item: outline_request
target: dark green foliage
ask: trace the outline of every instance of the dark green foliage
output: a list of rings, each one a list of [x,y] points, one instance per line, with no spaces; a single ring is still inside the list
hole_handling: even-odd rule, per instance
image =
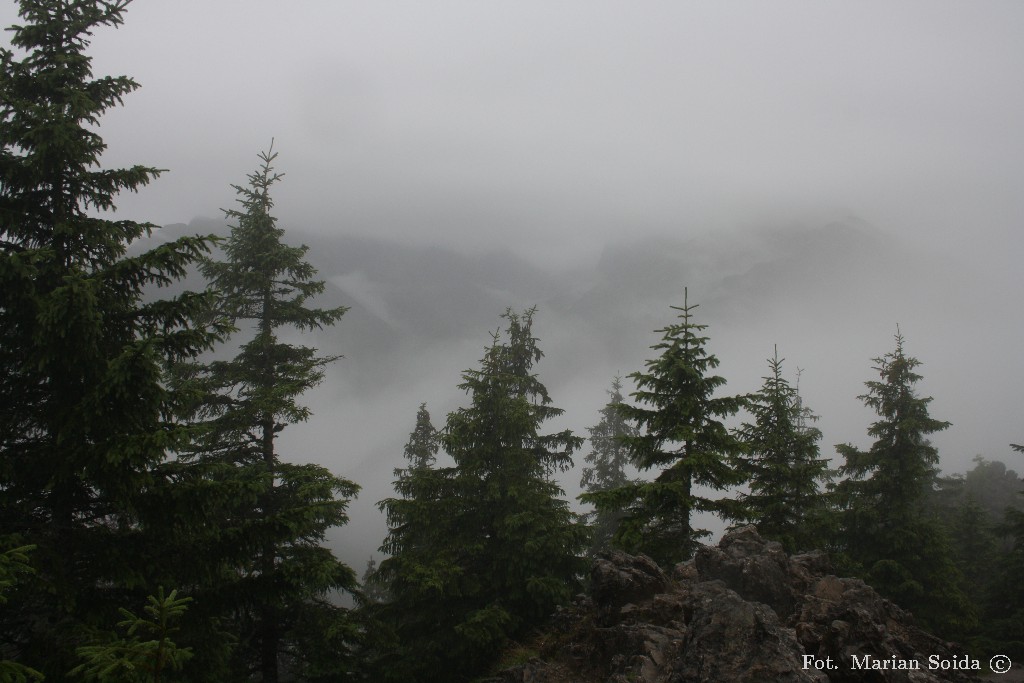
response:
[[[382,549],[393,556],[382,562],[378,574],[386,581],[392,602],[386,616],[393,621],[399,642],[397,661],[391,662],[384,673],[390,680],[467,681],[491,663],[507,640],[521,635],[552,613],[556,605],[571,597],[583,568],[579,555],[586,540],[586,530],[569,509],[551,475],[571,467],[571,454],[583,441],[568,431],[542,435],[542,423],[561,414],[531,369],[542,355],[532,334],[533,309],[520,315],[507,310],[506,342],[497,333],[478,370],[466,370],[461,386],[471,397],[470,405],[450,414],[440,441],[455,463],[451,468],[412,467],[398,482],[402,498],[382,501],[392,531]]]
[[[10,606],[0,614],[0,641],[16,651],[20,660],[44,670],[50,680],[58,680],[74,664],[74,647],[93,627],[114,622],[116,607],[152,590],[148,536],[137,507],[152,485],[152,470],[187,436],[168,419],[177,398],[162,384],[163,363],[190,358],[211,346],[211,330],[193,322],[204,313],[204,298],[187,292],[171,300],[156,300],[153,289],[178,281],[188,265],[207,250],[207,239],[183,238],[135,256],[126,256],[128,244],[148,234],[154,225],[110,218],[118,192],[140,190],[160,173],[149,166],[106,170],[99,165],[105,145],[96,131],[101,116],[139,86],[127,77],[93,78],[87,49],[91,33],[102,26],[120,26],[126,2],[21,0],[19,13],[24,23],[10,34],[14,51],[0,47],[0,368],[0,528],[38,546],[31,559],[36,570],[9,593]]]
[[[1024,508],[1024,499],[1021,495],[1021,481],[1017,473],[999,461],[989,461],[979,455],[972,459],[976,466],[962,475],[940,479],[941,497],[948,500],[942,501],[948,506],[956,507],[965,498],[969,498],[984,511],[985,515],[994,523],[1000,521],[1008,507]]]
[[[6,660],[0,660],[0,683],[31,683],[45,680],[43,676],[39,671],[12,661]]]
[[[797,390],[782,375],[782,362],[776,351],[768,361],[769,371],[759,392],[751,396],[747,407],[756,421],[743,424],[737,435],[745,442],[744,472],[749,480],[750,493],[743,500],[746,507],[747,520],[755,524],[762,536],[782,543],[787,552],[820,548],[823,544],[822,529],[827,510],[821,484],[829,480],[828,460],[820,457],[818,445],[822,433],[809,424],[818,418],[803,405]]]
[[[960,586],[981,618],[978,623],[980,634],[990,631],[994,622],[993,607],[1000,611],[1002,607],[997,588],[1002,578],[1000,573],[1005,555],[997,525],[997,518],[992,518],[971,492],[963,492],[954,508],[944,516],[945,527],[948,531],[953,559],[964,580]],[[964,639],[969,642],[978,638]]]
[[[394,487],[400,497],[381,501],[377,506],[388,514],[389,535],[380,549],[394,557],[383,563],[374,576],[386,585],[393,579],[397,565],[409,560],[418,561],[430,560],[427,556],[441,539],[434,536],[438,520],[433,517],[437,504],[450,492],[447,488],[450,471],[433,469],[440,445],[439,437],[424,403],[419,407],[414,428],[404,449],[404,456],[409,465],[404,469],[396,468]],[[423,557],[413,560],[414,556],[423,553]]]
[[[438,433],[433,424],[424,402],[418,409],[415,426],[404,449],[404,455],[409,464],[407,470],[395,470],[394,474],[400,480],[417,472],[428,469],[433,466],[440,446]],[[414,497],[411,492],[398,491],[406,498]]]
[[[33,573],[29,561],[29,555],[35,546],[19,546],[6,549],[0,553],[0,610],[4,607],[7,601],[5,593],[15,586],[20,577]],[[42,674],[36,670],[4,658],[10,654],[4,645],[0,643],[0,683],[25,683],[44,680]],[[1,548],[9,543],[0,543]]]
[[[76,652],[85,662],[71,671],[70,675],[88,682],[103,683],[158,683],[171,679],[166,673],[178,671],[193,656],[190,648],[179,648],[170,637],[180,630],[174,623],[181,619],[191,598],[178,598],[176,589],[166,596],[161,586],[156,595],[150,595],[144,610],[148,617],[139,617],[123,607],[120,611],[124,619],[118,624],[126,633],[122,636],[114,636],[109,642],[79,647]]]
[[[997,643],[1003,642],[1005,627],[995,625],[1006,617],[1006,590],[1016,585],[1017,581],[1015,570],[1008,578],[1006,564],[1014,546],[1013,530],[1005,523],[1006,515],[1024,508],[1024,497],[1020,496],[1021,482],[1016,473],[1003,463],[975,456],[975,466],[964,474],[940,479],[933,502],[950,534],[954,561],[965,578],[963,588],[972,603],[977,606],[980,616],[978,631],[970,639],[979,653],[1003,651]]]
[[[983,604],[985,609],[976,641],[978,650],[983,653],[1003,653],[1018,661],[1024,658],[1024,588],[1021,583],[1021,578],[1024,574],[1024,482],[1011,470],[998,477],[996,490],[1001,492],[1006,489],[1006,483],[1012,474],[1017,492],[1013,502],[1005,507],[1001,521],[995,525],[995,535],[1000,539],[1000,552],[993,567],[986,567],[990,581],[988,598]],[[997,472],[1001,463],[984,463]],[[1018,452],[1024,452],[1024,448],[1011,443],[1011,448]]]
[[[660,355],[647,363],[647,371],[630,375],[638,388],[632,395],[640,405],[622,404],[622,415],[641,429],[637,435],[623,439],[630,451],[632,464],[640,470],[661,469],[654,481],[630,483],[612,490],[583,494],[581,500],[593,503],[599,511],[625,511],[613,542],[629,552],[644,552],[666,566],[691,557],[699,541],[710,532],[692,526],[692,515],[697,512],[711,512],[733,519],[741,513],[736,501],[703,496],[696,485],[719,491],[741,482],[743,477],[734,464],[743,447],[722,422],[745,405],[745,397],[713,395],[727,380],[710,373],[720,362],[705,349],[708,338],[701,334],[706,327],[692,321],[694,306],[684,299],[684,307],[675,307],[681,321],[661,330],[663,340],[652,348]]]
[[[601,418],[598,424],[587,429],[590,434],[591,452],[584,457],[589,466],[583,468],[580,486],[587,492],[604,491],[622,487],[629,481],[625,469],[629,462],[630,452],[625,440],[638,434],[636,427],[626,420],[621,410],[623,403],[620,377],[615,377],[609,392],[610,400],[600,412]],[[589,516],[592,527],[592,541],[588,554],[592,555],[609,547],[622,515],[621,511],[604,509],[596,511]]]
[[[4,594],[18,583],[18,577],[34,573],[29,563],[29,555],[35,548],[34,546],[26,545],[4,549],[0,554],[0,605],[4,605],[8,601]],[[1,543],[1,548],[9,543]]]
[[[395,681],[414,680],[430,671],[441,677],[447,654],[444,649],[449,643],[440,636],[455,629],[454,611],[447,608],[449,587],[458,571],[452,549],[454,544],[452,520],[457,503],[453,484],[454,468],[434,468],[435,458],[439,448],[439,435],[431,422],[425,404],[420,405],[414,428],[404,449],[404,456],[408,463],[406,469],[396,469],[394,487],[399,497],[382,500],[377,506],[386,513],[389,533],[380,549],[391,556],[381,562],[374,576],[390,600],[374,613],[379,619],[378,652],[371,656],[379,677]]]
[[[1010,508],[1006,511],[1005,528],[1012,535],[1013,543],[1011,549],[1000,561],[1000,576],[994,586],[990,612],[986,616],[991,620],[984,631],[987,642],[993,644],[989,651],[1003,653],[1018,661],[1024,658],[1024,589],[1020,580],[1024,573],[1024,511]]]
[[[896,351],[874,361],[881,380],[865,382],[869,393],[857,397],[883,418],[869,426],[868,434],[876,439],[868,451],[861,451],[848,444],[837,445],[837,450],[846,459],[839,472],[850,478],[842,488],[879,501],[890,517],[898,519],[910,517],[925,495],[933,488],[937,474],[938,452],[927,439],[927,435],[948,428],[950,423],[932,419],[927,412],[931,397],[918,397],[913,387],[922,377],[913,371],[921,364],[918,360],[903,354],[903,336],[896,334]]]
[[[373,605],[388,602],[390,598],[385,587],[377,576],[377,563],[372,557],[368,562],[361,579],[361,592],[359,597],[363,604]]]
[[[404,573],[398,567],[404,563],[430,563],[430,554],[444,538],[437,535],[439,520],[434,517],[442,498],[450,493],[447,488],[449,471],[433,468],[440,445],[440,436],[433,425],[425,403],[419,407],[414,428],[404,449],[404,456],[408,464],[406,469],[396,468],[394,487],[400,498],[387,499],[378,503],[378,507],[387,513],[389,535],[380,549],[393,557],[384,562],[379,569],[367,568],[365,584],[375,583],[378,591],[390,596],[389,585]]]
[[[881,381],[867,381],[868,393],[859,397],[880,416],[867,432],[876,440],[866,452],[844,443],[836,447],[845,460],[839,471],[848,478],[836,485],[837,499],[841,506],[841,534],[838,545],[851,571],[861,575],[882,594],[915,613],[922,623],[942,633],[958,636],[975,625],[974,610],[961,589],[963,578],[953,561],[949,538],[927,498],[936,486],[938,454],[926,436],[949,427],[949,423],[932,419],[927,409],[932,398],[918,396],[913,386],[922,378],[915,371],[921,362],[904,354],[902,335],[896,334],[896,351],[874,360]]]
[[[315,349],[289,344],[277,337],[281,328],[307,331],[335,324],[346,308],[320,309],[306,305],[325,288],[304,258],[306,248],[286,246],[272,214],[271,188],[282,176],[273,172],[274,153],[269,151],[260,155],[261,164],[246,186],[235,186],[241,209],[225,212],[236,222],[223,246],[224,261],[206,261],[202,269],[218,296],[219,309],[236,324],[248,323],[251,333],[232,360],[177,367],[177,385],[195,397],[187,415],[196,438],[183,454],[179,488],[192,487],[206,523],[185,514],[180,541],[196,549],[202,559],[193,569],[197,601],[219,618],[238,640],[235,670],[257,669],[264,682],[276,681],[284,670],[323,677],[327,666],[341,673],[346,668],[347,640],[355,634],[346,612],[328,600],[334,591],[354,591],[357,586],[354,572],[321,546],[327,529],[347,523],[347,505],[359,487],[317,465],[286,462],[278,452],[277,435],[289,425],[306,420],[311,412],[298,402],[299,395],[323,381],[325,367],[338,356],[318,356]]]
[[[482,361],[482,369],[466,371],[460,388],[471,396],[471,405],[449,414],[441,443],[455,462],[457,493],[467,505],[459,514],[460,527],[473,554],[464,565],[474,581],[487,581],[478,587],[487,603],[467,618],[463,632],[472,640],[495,640],[483,632],[488,625],[508,621],[507,634],[516,633],[523,624],[548,617],[556,604],[568,599],[581,564],[578,557],[586,532],[561,496],[565,494],[552,479],[552,474],[572,468],[571,455],[584,441],[567,430],[541,435],[542,424],[564,413],[553,405],[546,389],[531,369],[543,356],[532,333],[533,309],[520,315],[506,311],[508,342],[500,343],[498,335]]]
[[[426,404],[422,403],[418,409],[414,427],[404,448],[404,456],[408,464],[406,468],[396,468],[394,487],[400,498],[381,501],[377,507],[386,512],[390,532],[381,550],[401,557],[394,558],[383,567],[378,567],[373,558],[369,561],[362,580],[364,602],[371,606],[393,602],[389,585],[402,573],[398,566],[404,564],[412,565],[429,560],[428,556],[438,538],[430,539],[435,530],[432,507],[439,496],[437,473],[433,468],[440,445],[438,432],[432,423]],[[382,610],[370,609],[370,613],[375,617]],[[387,640],[389,636],[380,636],[380,640]],[[385,614],[394,611],[385,607]],[[380,627],[387,628],[387,624],[376,624]]]

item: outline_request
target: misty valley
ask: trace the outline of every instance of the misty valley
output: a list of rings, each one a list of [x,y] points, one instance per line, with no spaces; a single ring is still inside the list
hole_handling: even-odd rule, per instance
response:
[[[626,231],[570,262],[293,227],[275,200],[287,182],[287,146],[272,141],[223,185],[224,216],[162,226],[115,216],[116,203],[160,180],[160,167],[104,167],[100,119],[140,86],[129,77],[95,76],[89,49],[125,21],[126,0],[19,0],[19,20],[0,59],[0,683],[212,681],[406,682],[837,681],[973,680],[1024,661],[1024,482],[1014,468],[1024,447],[1001,436],[1019,428],[1019,404],[991,395],[981,407],[970,372],[1005,373],[998,359],[962,347],[951,370],[936,362],[947,317],[991,314],[999,300],[976,303],[939,254],[892,238],[848,211],[807,223],[767,221],[760,229],[636,236]],[[984,427],[956,431],[960,414]]]

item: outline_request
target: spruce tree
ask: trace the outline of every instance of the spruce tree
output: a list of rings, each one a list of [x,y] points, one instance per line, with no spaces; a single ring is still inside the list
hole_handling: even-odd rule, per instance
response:
[[[1011,509],[1007,511],[1006,524],[1013,534],[1014,541],[1011,549],[1001,561],[1001,577],[995,591],[997,606],[991,613],[993,618],[987,630],[995,646],[989,650],[1007,654],[1017,661],[1024,657],[1024,590],[1021,586],[1020,578],[1024,569],[1024,512]]]
[[[421,404],[404,451],[407,467],[395,469],[394,488],[397,496],[379,502],[378,506],[386,515],[389,532],[380,550],[390,556],[380,563],[372,577],[388,596],[387,602],[369,611],[378,623],[380,645],[368,657],[379,679],[391,681],[419,680],[430,672],[443,679],[448,645],[438,634],[452,632],[456,626],[452,611],[448,607],[448,591],[458,571],[451,523],[458,505],[453,484],[454,468],[435,468],[436,456],[440,447],[440,436],[433,425],[425,404]]]
[[[552,476],[572,466],[571,455],[583,441],[568,430],[542,434],[543,423],[563,413],[552,405],[547,391],[532,370],[542,354],[532,333],[533,309],[518,314],[506,310],[506,340],[496,333],[478,369],[465,371],[460,387],[470,395],[470,405],[450,413],[440,440],[455,466],[433,470],[415,502],[420,513],[430,515],[420,545],[393,532],[383,549],[393,555],[381,564],[397,612],[403,663],[391,670],[416,681],[468,681],[490,664],[507,640],[521,635],[552,613],[556,605],[571,597],[583,568],[579,555],[586,540],[586,529],[571,512]],[[395,505],[395,500],[383,502],[391,520]]]
[[[272,214],[271,187],[284,176],[273,171],[273,149],[259,155],[260,164],[245,186],[234,186],[240,207],[224,212],[234,224],[223,246],[223,260],[207,260],[201,268],[218,297],[219,309],[248,335],[233,359],[177,368],[179,383],[197,396],[190,418],[201,435],[183,457],[204,471],[206,488],[218,501],[204,512],[214,516],[205,538],[186,529],[185,541],[203,547],[209,582],[200,582],[197,603],[217,606],[238,641],[239,665],[258,671],[264,683],[279,681],[285,671],[310,677],[346,667],[347,638],[355,634],[346,611],[329,600],[334,591],[356,591],[356,574],[322,545],[327,530],[347,523],[347,505],[359,487],[318,465],[293,463],[279,453],[278,435],[289,426],[306,420],[312,413],[298,401],[302,394],[322,381],[326,367],[337,355],[322,356],[313,348],[291,344],[280,338],[281,330],[311,331],[335,324],[347,310],[342,306],[328,309],[310,307],[309,300],[323,292],[324,283],[314,279],[316,272],[304,259],[307,248],[289,246],[282,241],[284,232]]]
[[[393,485],[400,498],[387,499],[378,503],[378,507],[386,512],[390,531],[381,550],[391,555],[402,554],[404,560],[409,559],[416,548],[429,548],[430,544],[427,540],[433,525],[432,515],[425,506],[429,506],[447,492],[444,482],[447,478],[445,471],[434,469],[440,436],[433,424],[424,402],[418,409],[414,428],[404,449],[404,456],[408,464],[406,468],[397,468],[393,471],[396,479]],[[378,571],[379,577],[386,580],[394,571],[395,561],[385,561]]]
[[[820,534],[826,509],[821,484],[828,480],[828,460],[820,457],[818,442],[821,438],[821,432],[808,424],[818,418],[803,405],[797,390],[782,376],[782,362],[776,350],[772,358],[768,359],[769,371],[759,391],[750,397],[747,409],[753,416],[755,423],[744,423],[738,432],[746,447],[744,470],[749,482],[750,493],[743,498],[747,519],[756,525],[763,537],[780,542],[788,552],[819,547],[822,541]]]
[[[999,573],[993,584],[992,598],[987,612],[983,631],[988,637],[989,651],[1004,653],[1018,661],[1024,657],[1024,588],[1020,579],[1024,572],[1024,511],[1019,508],[1007,507],[1001,529],[1011,538],[1011,546],[998,564]],[[1015,451],[1024,452],[1020,445],[1010,444]]]
[[[426,403],[422,403],[417,412],[415,426],[404,449],[404,455],[409,464],[407,471],[396,470],[394,474],[400,479],[404,476],[422,470],[430,468],[436,460],[436,456],[440,446],[438,433],[431,421],[431,417],[426,407]],[[402,495],[407,498],[411,497],[411,492]]]
[[[624,399],[621,390],[621,377],[614,377],[609,395],[610,400],[600,411],[601,418],[597,425],[588,428],[591,452],[584,457],[589,466],[583,468],[580,485],[587,492],[605,491],[625,486],[629,480],[626,471],[630,455],[625,439],[637,436],[636,427],[625,418],[621,409]],[[589,519],[592,529],[592,538],[589,554],[593,555],[609,547],[622,515],[622,511],[606,510],[592,512]]]
[[[94,77],[87,49],[93,32],[104,26],[120,27],[127,1],[65,0],[20,0],[21,23],[10,32],[12,49],[0,48],[0,368],[0,527],[16,542],[36,545],[31,560],[35,572],[11,591],[7,608],[0,615],[0,642],[57,681],[75,664],[73,649],[95,628],[117,621],[116,605],[128,604],[152,588],[153,557],[144,551],[153,544],[137,508],[153,484],[153,468],[186,437],[168,418],[177,399],[161,380],[164,363],[191,358],[211,346],[218,330],[196,323],[205,308],[203,297],[189,293],[159,300],[152,290],[179,280],[187,266],[207,250],[208,239],[183,238],[130,257],[127,246],[152,232],[153,224],[112,219],[118,193],[138,191],[161,173],[153,167],[103,168],[100,160],[106,146],[97,131],[101,116],[139,86],[130,77]]]
[[[921,378],[915,371],[921,362],[904,352],[904,338],[897,331],[895,351],[874,360],[880,380],[865,382],[869,392],[858,397],[880,416],[867,431],[876,440],[866,452],[846,443],[835,447],[845,461],[838,471],[847,478],[836,486],[841,512],[840,548],[850,569],[860,574],[882,594],[915,613],[923,623],[946,634],[957,635],[974,625],[974,612],[961,589],[962,577],[953,562],[948,536],[927,501],[937,482],[938,451],[926,437],[951,426],[930,416],[928,406],[932,398],[919,396],[914,387]]]
[[[451,494],[448,484],[451,471],[434,467],[440,444],[440,436],[433,424],[425,403],[421,403],[417,412],[414,427],[404,448],[404,456],[408,467],[394,469],[394,488],[399,497],[387,499],[378,503],[378,507],[386,513],[389,533],[380,549],[390,555],[368,578],[378,585],[380,591],[388,596],[387,602],[405,602],[410,597],[402,598],[402,577],[409,573],[409,568],[430,564],[434,558],[430,557],[442,538],[437,535],[439,517],[437,507],[444,504],[443,499]]]
[[[690,558],[700,540],[710,532],[693,527],[693,513],[712,512],[727,518],[737,518],[740,508],[734,500],[702,496],[695,485],[719,491],[743,481],[735,462],[744,450],[741,443],[722,422],[746,404],[743,396],[713,396],[727,380],[710,372],[719,365],[718,358],[706,351],[707,338],[701,334],[706,327],[693,321],[693,312],[698,306],[688,304],[688,295],[684,295],[684,307],[671,307],[679,312],[680,321],[659,330],[663,339],[651,348],[660,354],[647,362],[647,371],[630,374],[638,389],[632,394],[638,405],[623,404],[621,413],[641,430],[637,435],[625,438],[633,465],[641,470],[661,469],[653,481],[637,481],[611,490],[582,494],[581,500],[595,504],[599,511],[625,511],[613,542],[627,551],[646,553],[665,566]]]
[[[367,605],[375,605],[387,602],[389,599],[386,588],[382,585],[380,580],[377,575],[377,564],[375,559],[371,557],[368,561],[361,579],[361,592],[359,596],[362,604]]]
[[[1006,507],[1000,530],[1010,538],[1010,546],[998,565],[999,574],[994,582],[992,596],[983,626],[983,631],[988,637],[986,644],[990,646],[987,651],[1003,653],[1018,661],[1024,658],[1024,588],[1020,579],[1024,573],[1024,502],[1020,498],[1024,493],[1024,488],[1018,488],[1018,499],[1016,507]],[[1019,453],[1024,453],[1024,445],[1010,444],[1011,449]],[[1017,480],[1018,487],[1024,486],[1024,481]]]

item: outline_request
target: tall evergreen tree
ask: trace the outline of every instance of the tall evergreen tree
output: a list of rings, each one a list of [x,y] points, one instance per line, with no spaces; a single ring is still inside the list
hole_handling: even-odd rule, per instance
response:
[[[1016,661],[1024,657],[1024,590],[1019,579],[1024,573],[1024,513],[1017,509],[1007,509],[1005,524],[1013,539],[1013,546],[1000,563],[1000,576],[994,588],[994,608],[989,614],[992,621],[986,624],[989,637],[988,642],[995,646],[987,650],[1005,653]]]
[[[434,464],[439,447],[439,435],[431,420],[430,415],[426,407],[426,403],[422,403],[417,412],[415,426],[404,449],[404,455],[409,464],[407,471],[396,470],[394,474],[399,478],[420,470],[428,469]],[[407,498],[411,497],[412,492],[402,494]]]
[[[17,542],[36,545],[31,561],[36,571],[9,593],[9,606],[0,615],[0,639],[21,661],[41,668],[49,680],[60,680],[75,663],[74,647],[87,639],[92,628],[117,622],[116,606],[131,603],[151,588],[152,557],[140,550],[149,547],[137,505],[153,484],[152,469],[186,437],[168,418],[177,399],[162,383],[163,363],[191,358],[211,346],[217,329],[195,324],[204,309],[203,297],[189,293],[158,301],[150,290],[179,280],[189,263],[207,251],[208,239],[186,237],[128,258],[128,245],[150,233],[155,225],[111,218],[119,192],[139,190],[161,173],[153,167],[101,168],[101,157],[106,146],[96,130],[101,116],[139,86],[127,76],[94,78],[87,49],[96,28],[121,25],[127,1],[69,0],[21,0],[18,13],[24,23],[10,33],[12,49],[0,48],[0,444],[0,527]]]
[[[1018,500],[1015,506],[1006,508],[1003,522],[1000,530],[1010,537],[1012,543],[998,565],[999,574],[994,583],[991,599],[983,630],[988,637],[988,651],[1004,653],[1016,660],[1024,659],[1024,588],[1020,580],[1024,573],[1024,502],[1019,496],[1024,496],[1023,481],[1018,479]],[[1010,444],[1011,449],[1019,453],[1024,453],[1024,445]]]
[[[557,604],[570,598],[583,567],[579,554],[586,540],[586,530],[569,508],[552,476],[572,466],[571,455],[583,441],[567,430],[543,435],[542,423],[561,414],[532,370],[542,354],[532,333],[533,309],[520,314],[505,312],[507,341],[495,334],[478,370],[466,370],[461,386],[471,397],[469,406],[450,413],[440,442],[454,461],[454,467],[435,470],[418,504],[429,515],[431,531],[419,548],[393,532],[383,549],[393,556],[380,564],[402,624],[399,631],[407,681],[469,681],[492,661],[502,645],[548,616]],[[382,502],[392,518],[396,500]]]
[[[895,351],[874,360],[880,380],[867,382],[868,392],[858,397],[881,418],[870,426],[867,433],[876,440],[865,452],[849,444],[836,445],[845,462],[838,471],[847,478],[836,486],[842,516],[840,546],[851,569],[863,575],[879,592],[914,612],[924,623],[947,634],[958,635],[973,624],[973,611],[960,587],[962,578],[953,561],[947,533],[928,504],[927,495],[936,487],[938,452],[926,437],[949,427],[950,423],[933,419],[927,410],[932,398],[919,396],[914,387],[922,377],[914,371],[921,363],[904,353],[904,338],[897,332]]]
[[[660,354],[647,362],[647,371],[630,374],[639,390],[632,394],[639,405],[624,404],[620,411],[642,430],[625,440],[634,466],[641,470],[662,469],[653,481],[631,483],[612,490],[582,494],[581,499],[595,504],[598,510],[625,511],[614,541],[628,552],[644,552],[666,566],[691,557],[705,530],[694,528],[692,515],[697,512],[712,512],[733,519],[740,513],[736,501],[706,497],[693,488],[697,485],[720,491],[743,480],[735,462],[742,452],[742,444],[722,422],[746,404],[743,396],[713,396],[727,380],[710,372],[720,364],[717,358],[706,351],[707,337],[701,335],[706,326],[693,322],[694,305],[688,304],[688,293],[682,307],[671,307],[679,312],[680,322],[661,328],[662,340],[652,348]]]
[[[440,446],[440,436],[433,424],[424,402],[418,409],[414,428],[404,449],[404,456],[408,464],[406,468],[396,468],[394,487],[400,498],[381,501],[377,506],[388,514],[389,535],[381,549],[392,555],[403,555],[399,560],[387,562],[386,577],[393,578],[397,564],[411,559],[416,550],[422,549],[429,553],[432,543],[428,540],[434,529],[434,518],[428,507],[438,502],[438,498],[449,493],[446,488],[447,472],[433,469]]]
[[[269,150],[259,155],[260,164],[245,186],[235,186],[240,207],[225,212],[235,223],[223,246],[224,260],[207,260],[201,268],[219,298],[220,309],[235,323],[249,323],[252,331],[233,359],[178,368],[180,383],[198,396],[191,418],[200,421],[201,437],[184,456],[206,469],[212,493],[227,489],[230,493],[207,513],[217,516],[205,541],[206,559],[214,563],[213,582],[202,586],[198,602],[218,603],[227,614],[238,641],[242,664],[259,672],[263,683],[275,683],[287,671],[312,677],[345,666],[346,636],[354,635],[345,610],[333,605],[329,598],[334,591],[354,591],[358,587],[354,572],[322,545],[327,530],[347,523],[347,506],[359,487],[318,465],[293,463],[281,457],[277,440],[280,431],[311,416],[309,409],[298,402],[300,395],[322,381],[326,367],[339,356],[319,356],[316,349],[287,343],[278,336],[281,329],[309,331],[335,324],[347,309],[309,307],[309,300],[322,293],[325,283],[314,279],[316,271],[304,259],[307,248],[287,246],[272,211],[271,187],[283,176],[272,169],[276,154]],[[200,543],[193,532],[185,540]]]
[[[440,447],[440,435],[432,423],[426,404],[422,403],[418,409],[414,427],[404,448],[404,456],[408,467],[394,469],[394,489],[400,497],[387,499],[377,504],[386,513],[390,532],[380,549],[393,557],[384,561],[371,577],[389,597],[389,602],[393,602],[390,586],[401,591],[401,579],[407,573],[406,568],[432,563],[431,555],[441,539],[436,534],[438,530],[437,506],[444,504],[441,499],[451,494],[448,485],[450,471],[434,468],[437,453]]]
[[[1019,568],[1013,566],[1014,548],[1014,529],[1008,522],[1024,508],[1019,477],[1003,463],[975,456],[975,466],[964,474],[940,478],[939,487],[931,498],[949,532],[954,562],[965,578],[963,589],[979,613],[978,628],[964,642],[976,654],[999,652],[1013,656],[1024,651],[1024,610],[1020,610]]]
[[[1021,481],[1017,473],[1000,461],[990,461],[979,455],[973,458],[974,467],[963,474],[939,478],[938,483],[939,487],[933,498],[936,505],[942,509],[948,519],[953,519],[961,506],[979,507],[990,524],[995,525],[1001,522],[1007,507],[1024,508],[1024,499],[1021,495]]]
[[[386,588],[382,585],[377,575],[377,564],[375,559],[371,557],[368,561],[361,579],[361,593],[360,598],[363,604],[374,605],[387,602],[389,599]]]
[[[452,524],[458,504],[453,483],[454,468],[435,468],[436,455],[440,447],[440,435],[433,425],[425,404],[421,404],[404,451],[407,467],[395,469],[394,488],[397,496],[379,502],[378,507],[386,513],[389,532],[380,550],[390,556],[381,562],[373,577],[389,600],[371,612],[379,622],[379,639],[384,645],[368,656],[378,678],[390,681],[418,680],[429,671],[442,678],[447,643],[433,637],[436,633],[448,633],[455,628],[453,613],[448,606],[448,587],[453,584],[458,571],[454,549]]]
[[[621,377],[614,377],[609,395],[610,400],[600,412],[601,418],[597,425],[588,428],[591,452],[584,457],[589,465],[583,468],[580,486],[587,492],[604,491],[624,486],[630,481],[625,470],[631,456],[625,440],[638,434],[636,427],[625,418],[621,409],[624,399],[621,390]],[[623,512],[605,509],[596,511],[589,516],[592,529],[590,555],[609,547]]]
[[[769,371],[759,392],[751,396],[747,408],[754,415],[754,423],[744,423],[737,434],[746,444],[747,452],[743,462],[751,493],[744,497],[747,519],[755,524],[764,537],[781,542],[788,552],[820,547],[825,507],[821,484],[828,480],[828,459],[820,457],[818,444],[822,432],[808,424],[818,418],[803,405],[797,390],[782,376],[782,362],[776,350],[772,358],[768,359]]]

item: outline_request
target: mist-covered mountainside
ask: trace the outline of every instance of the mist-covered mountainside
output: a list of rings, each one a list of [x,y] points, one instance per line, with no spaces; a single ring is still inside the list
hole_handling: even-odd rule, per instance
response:
[[[612,377],[642,369],[658,336],[654,331],[673,321],[685,287],[710,338],[709,349],[719,357],[729,393],[756,390],[776,343],[790,379],[801,369],[800,389],[808,406],[821,416],[823,455],[834,457],[832,443],[863,443],[871,415],[856,398],[872,376],[871,359],[887,352],[899,323],[913,352],[925,362],[926,394],[935,396],[934,413],[955,426],[937,437],[944,472],[965,471],[976,453],[998,460],[1017,436],[1009,431],[1015,423],[1011,406],[995,403],[989,419],[970,420],[979,401],[974,382],[1001,376],[995,352],[987,352],[968,369],[960,362],[959,351],[972,336],[970,324],[985,317],[984,307],[969,306],[942,258],[921,245],[907,245],[861,220],[848,219],[756,230],[635,237],[625,234],[604,246],[596,260],[562,267],[538,265],[510,251],[475,252],[444,245],[407,244],[344,233],[307,232],[282,222],[287,243],[309,245],[308,257],[327,284],[321,305],[349,305],[350,310],[335,328],[307,335],[300,342],[345,357],[331,369],[326,382],[306,398],[314,417],[281,435],[298,460],[314,460],[361,483],[363,491],[353,505],[353,523],[331,541],[355,567],[376,552],[386,528],[375,503],[391,495],[392,469],[402,465],[402,448],[419,404],[426,401],[437,425],[466,398],[457,388],[463,371],[476,365],[504,310],[538,306],[535,329],[545,356],[536,369],[557,406],[567,411],[559,422],[583,435],[596,421]],[[225,233],[224,221],[198,219],[159,230],[161,240],[192,233]],[[577,468],[559,479],[571,499],[577,494],[581,453],[576,456]],[[1005,343],[990,335],[983,338],[984,346]],[[958,320],[944,312],[957,310]]]
[[[411,332],[441,337],[465,331],[475,314],[490,315],[496,305],[518,305],[524,300],[585,317],[596,310],[619,312],[637,311],[636,302],[678,298],[684,286],[704,292],[707,303],[737,299],[752,304],[771,296],[819,296],[824,290],[843,289],[884,266],[900,262],[909,265],[900,245],[863,221],[853,218],[816,225],[803,225],[720,236],[710,232],[675,236],[624,236],[604,247],[598,260],[590,266],[563,269],[538,266],[508,250],[468,254],[450,246],[408,244],[343,233],[306,232],[296,227],[286,228],[289,241],[310,246],[309,257],[325,279],[373,317],[386,324],[404,326]],[[225,222],[198,218],[190,223],[165,226],[159,233],[165,238],[194,233],[225,234]]]
[[[309,258],[329,285],[323,299],[352,307],[346,321],[335,333],[345,335],[345,355],[370,361],[411,343],[421,347],[475,337],[483,344],[485,330],[492,328],[503,309],[538,306],[541,319],[572,327],[575,341],[614,360],[644,351],[651,331],[671,319],[669,306],[679,304],[687,286],[709,322],[740,320],[757,323],[774,314],[794,309],[807,311],[856,308],[886,286],[886,277],[901,260],[904,268],[912,267],[902,247],[858,219],[816,225],[782,228],[721,237],[711,234],[622,238],[605,246],[597,262],[565,268],[541,267],[508,250],[472,254],[441,245],[411,245],[357,235],[312,233],[290,228],[286,239],[310,246]],[[165,226],[161,236],[225,231],[223,222],[198,219],[189,224]],[[544,346],[549,357],[555,354],[549,343]],[[357,366],[346,371],[361,375]]]

